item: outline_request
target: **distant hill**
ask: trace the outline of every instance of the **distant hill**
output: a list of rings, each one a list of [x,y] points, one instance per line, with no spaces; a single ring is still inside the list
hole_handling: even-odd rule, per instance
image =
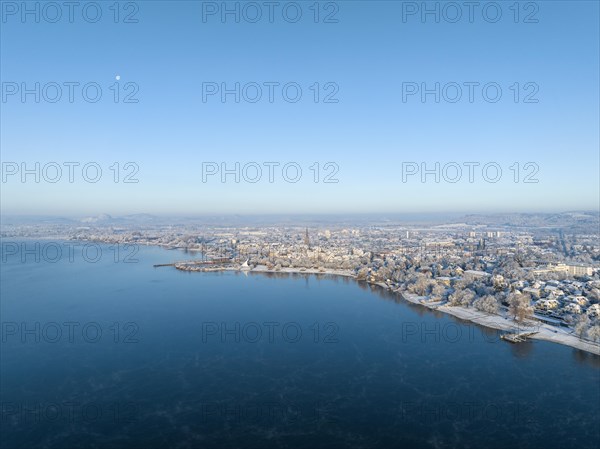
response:
[[[600,230],[600,216],[598,212],[586,211],[573,211],[575,212],[553,213],[522,213],[500,214],[473,214],[462,217],[459,221],[473,226],[480,225],[508,227],[523,228],[530,228],[558,230],[562,230],[566,232],[591,233],[598,233]]]

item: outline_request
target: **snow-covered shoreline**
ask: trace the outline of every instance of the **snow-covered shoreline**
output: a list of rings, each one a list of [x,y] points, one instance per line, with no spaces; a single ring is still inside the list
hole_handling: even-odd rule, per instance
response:
[[[565,329],[538,322],[534,322],[529,328],[533,327],[536,333],[527,338],[549,341],[600,355],[600,344],[582,340]],[[514,321],[503,316],[490,314],[469,308],[469,309],[459,306],[449,306],[443,305],[435,308],[435,310],[452,315],[458,318],[487,327],[500,330],[510,331],[514,331],[517,326]]]
[[[457,318],[490,328],[507,331],[515,331],[517,324],[512,320],[500,315],[489,314],[472,308],[467,308],[460,306],[450,306],[439,303],[424,302],[421,297],[396,290],[384,283],[373,284],[398,295],[405,301],[457,317]],[[568,346],[600,356],[600,344],[581,340],[567,330],[532,320],[529,328],[534,327],[536,333],[528,338],[548,341]],[[317,269],[282,268],[278,270],[270,269],[265,266],[258,266],[248,270],[240,270],[236,268],[231,268],[227,271],[241,271],[251,273],[278,273],[324,275],[341,276],[357,279],[352,270],[340,270],[326,269],[322,271]]]
[[[405,301],[439,311],[476,324],[489,328],[507,331],[514,331],[517,326],[513,321],[502,316],[485,313],[472,308],[467,308],[460,306],[451,306],[423,301],[421,297],[397,290],[384,283],[373,284],[398,295]],[[600,344],[582,340],[565,329],[552,326],[539,322],[534,323],[536,333],[528,338],[548,341],[568,346],[595,354],[600,356]],[[214,267],[196,271],[232,271],[248,273],[277,273],[338,276],[355,279],[356,277],[353,270],[320,269],[305,268],[283,267],[279,270],[271,269],[264,265],[260,265],[249,269],[231,266],[227,267]],[[147,246],[164,247],[156,244],[148,244]],[[176,267],[181,270],[186,268]]]

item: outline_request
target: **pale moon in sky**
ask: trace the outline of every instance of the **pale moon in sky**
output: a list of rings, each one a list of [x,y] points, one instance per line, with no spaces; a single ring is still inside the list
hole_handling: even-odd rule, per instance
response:
[[[120,80],[120,75],[118,75],[114,78],[116,78],[116,80]]]

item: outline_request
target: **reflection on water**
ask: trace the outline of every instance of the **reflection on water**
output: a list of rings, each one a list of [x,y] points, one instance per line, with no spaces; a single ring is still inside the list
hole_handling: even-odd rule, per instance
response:
[[[510,344],[512,354],[516,357],[522,359],[526,358],[531,355],[534,348],[534,343],[531,339],[526,341],[518,344]]]
[[[2,322],[26,323],[30,326],[52,322],[97,323],[104,332],[100,341],[50,341],[47,334],[38,342],[3,333],[0,396],[3,435],[0,447],[311,447],[425,447],[553,448],[598,447],[600,443],[600,357],[549,342],[535,341],[514,345],[499,340],[499,332],[406,302],[384,289],[345,278],[296,274],[188,273],[169,268],[152,269],[152,264],[171,260],[174,255],[154,248],[141,248],[138,264],[28,265],[2,265],[1,305]],[[138,326],[137,343],[124,343],[129,322]],[[286,328],[301,331],[298,339],[282,331]]]
[[[584,351],[577,349],[573,349],[572,353],[575,361],[579,363],[589,365],[595,368],[600,369],[600,357],[594,354]]]

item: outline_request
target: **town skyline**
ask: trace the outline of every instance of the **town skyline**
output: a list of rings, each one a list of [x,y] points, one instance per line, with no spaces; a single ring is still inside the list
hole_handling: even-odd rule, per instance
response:
[[[108,245],[105,251],[125,259],[114,262],[133,263],[141,245],[183,251],[154,267],[172,267],[181,271],[201,273],[228,271],[251,273],[321,274],[347,277],[389,290],[405,300],[493,328],[507,330],[522,329],[508,338],[517,343],[528,337],[545,339],[600,354],[600,246],[598,242],[599,219],[597,213],[576,213],[550,214],[483,215],[467,216],[455,221],[414,222],[365,220],[331,221],[305,220],[249,220],[239,216],[235,222],[224,217],[213,220],[191,219],[178,221],[161,219],[147,215],[118,218],[103,216],[79,220],[61,220],[44,222],[4,223],[0,229],[3,262],[54,262],[68,257],[70,264],[79,260],[89,261],[89,248],[95,255],[102,254],[102,245]]]

